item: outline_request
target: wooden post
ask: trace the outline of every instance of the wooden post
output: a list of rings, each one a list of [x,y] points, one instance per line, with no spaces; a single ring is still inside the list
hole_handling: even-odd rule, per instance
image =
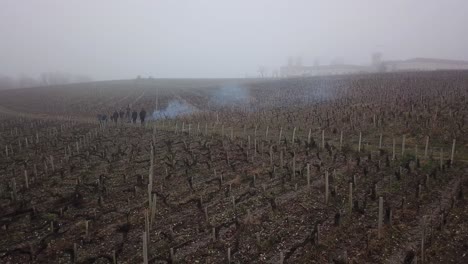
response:
[[[282,143],[281,142],[282,132],[283,128],[281,126],[278,139],[278,144]]]
[[[309,129],[308,137],[307,141],[308,145],[310,144],[311,136],[311,129]]]
[[[307,167],[307,188],[310,189],[310,165],[308,162]]]
[[[172,263],[175,263],[175,259],[174,250],[173,248],[170,248],[170,259]]]
[[[379,139],[379,149],[382,149],[382,134],[381,132]]]
[[[328,169],[325,173],[325,202],[328,206],[329,196],[329,176]]]
[[[453,142],[451,154],[451,159],[450,159],[451,161],[452,166],[454,162],[454,155],[455,151],[456,139],[453,139]]]
[[[382,235],[382,230],[383,220],[383,197],[379,197],[379,204],[378,221],[378,238],[380,239]]]
[[[443,167],[443,148],[441,148],[440,151],[440,169],[444,168]]]
[[[317,245],[320,245],[321,243],[321,228],[320,224],[317,224],[317,228],[316,239]]]
[[[405,145],[406,135],[403,135],[402,142],[402,157],[404,155],[405,149]]]
[[[395,144],[396,146],[395,138],[393,138],[393,149],[392,160],[395,160],[396,153],[395,150]]]
[[[421,261],[419,262],[424,263],[425,261],[425,245],[424,247],[425,241],[425,227],[426,221],[424,217],[423,220],[422,232],[421,243]]]
[[[283,162],[283,150],[281,150],[280,153],[280,165],[282,169],[284,163]]]
[[[228,251],[227,256],[228,254],[227,258],[228,256],[228,263],[231,263],[231,249],[229,246]]]
[[[322,149],[325,149],[325,130],[322,130]]]
[[[142,236],[143,242],[143,262],[144,264],[148,264],[148,251],[147,242],[148,244],[147,235],[145,231],[144,231]]]
[[[284,254],[281,250],[280,253],[280,255],[279,264],[283,264],[284,262]]]
[[[151,216],[150,220],[151,222],[150,221],[151,226],[153,226],[155,222],[156,206],[156,194],[153,194],[153,196],[151,204]]]
[[[50,158],[51,168],[53,172],[55,172],[54,159],[55,158],[51,155],[50,154]]]
[[[427,158],[428,152],[429,137],[430,136],[426,136],[425,148],[424,157],[425,158]]]
[[[349,184],[349,203],[348,208],[349,206],[349,211],[352,212],[353,202],[353,184],[351,181]]]
[[[295,180],[296,168],[296,157],[295,153],[294,153],[292,165],[292,180]]]
[[[295,140],[296,127],[294,127],[292,136],[292,140],[291,143],[294,144]]]
[[[77,245],[75,242],[73,245],[73,262],[76,263],[78,258],[78,252]]]
[[[359,132],[359,137],[358,148],[358,152],[360,152],[361,148],[362,133],[363,132]]]
[[[29,182],[27,170],[24,170],[25,185],[25,188],[28,189],[29,189]]]
[[[343,131],[341,131],[340,136],[340,152],[342,150],[343,140]]]
[[[273,145],[270,146],[270,152],[269,150],[270,154],[270,166],[273,166]]]

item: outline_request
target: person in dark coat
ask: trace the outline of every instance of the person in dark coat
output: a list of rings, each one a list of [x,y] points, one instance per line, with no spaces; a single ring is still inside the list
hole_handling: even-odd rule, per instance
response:
[[[142,108],[141,112],[140,110],[140,115],[139,113],[141,123],[144,124],[146,115],[146,112],[144,108]]]
[[[121,121],[123,121],[125,113],[122,109],[119,111],[119,117]]]
[[[136,123],[136,121],[138,117],[138,112],[137,111],[133,111],[132,113],[132,117],[133,123]]]
[[[113,120],[116,124],[117,123],[119,116],[118,112],[116,110],[113,114]]]

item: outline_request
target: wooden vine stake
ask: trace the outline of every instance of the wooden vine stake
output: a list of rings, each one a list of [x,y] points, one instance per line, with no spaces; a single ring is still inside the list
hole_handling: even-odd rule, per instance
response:
[[[77,245],[75,242],[73,245],[73,263],[77,263],[78,256],[78,252]]]
[[[383,217],[383,197],[379,197],[379,204],[378,221],[378,238],[380,239],[382,237],[382,233]]]
[[[403,135],[402,142],[402,153],[401,153],[403,157],[405,151],[405,147],[406,135]]]
[[[430,136],[426,136],[425,148],[424,157],[425,158],[427,158],[428,152],[429,137]]]
[[[172,263],[175,263],[175,259],[174,250],[173,248],[170,248],[170,259]]]
[[[420,263],[424,263],[425,261],[425,242],[426,224],[426,220],[423,216],[422,230],[421,239],[421,256]]]
[[[29,189],[29,180],[27,170],[24,170],[25,185],[25,188],[28,189]]]
[[[278,139],[278,144],[282,143],[281,142],[282,132],[283,128],[281,126]]]
[[[329,174],[327,170],[325,173],[325,203],[328,204],[329,200]]]
[[[291,142],[293,145],[295,141],[296,127],[294,127],[292,136],[292,140]]]
[[[358,148],[358,152],[360,152],[361,148],[362,134],[362,132],[359,132],[359,137]]]
[[[148,264],[148,248],[147,243],[148,245],[147,235],[145,231],[144,231],[142,236],[143,242],[143,262],[144,264]]]
[[[382,137],[383,137],[381,132],[379,139],[379,149],[382,149]]]
[[[440,169],[444,168],[443,167],[443,148],[441,148],[440,151]]]
[[[322,144],[322,149],[325,149],[325,130],[322,130],[322,143],[321,146]]]
[[[452,166],[454,162],[454,155],[455,151],[456,139],[453,140],[451,155],[451,159],[450,159]]]
[[[340,136],[340,147],[339,145],[340,148],[340,152],[342,150],[343,140],[343,131],[341,131]]]
[[[151,215],[150,222],[151,226],[153,226],[155,222],[156,206],[156,194],[153,194],[153,196],[151,204]]]

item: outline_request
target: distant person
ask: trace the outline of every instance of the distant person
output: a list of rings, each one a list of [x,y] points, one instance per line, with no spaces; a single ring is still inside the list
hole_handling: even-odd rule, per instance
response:
[[[107,115],[103,114],[105,115],[102,115],[102,121],[106,123],[107,123]]]
[[[140,120],[142,124],[145,122],[146,112],[144,108],[142,108],[142,111],[141,109],[139,116],[140,114]]]
[[[132,117],[133,123],[136,123],[136,121],[138,117],[138,112],[137,111],[133,111],[132,113]]]
[[[116,124],[117,123],[119,116],[118,112],[116,110],[113,114],[113,120]]]
[[[100,113],[99,115],[98,113],[97,118],[100,124],[101,122],[102,124],[103,118],[103,117]]]
[[[123,121],[125,113],[122,109],[119,111],[119,117],[121,121]]]
[[[126,109],[126,117],[125,115],[126,119],[130,120],[131,116],[131,110],[129,104]]]

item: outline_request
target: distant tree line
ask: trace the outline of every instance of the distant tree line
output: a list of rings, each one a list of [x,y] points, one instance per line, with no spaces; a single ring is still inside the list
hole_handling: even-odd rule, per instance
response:
[[[42,86],[46,86],[61,85],[73,83],[78,83],[91,82],[92,78],[88,76],[84,75],[74,75],[69,73],[59,72],[44,72],[37,77],[33,77],[28,75],[22,74],[17,77],[13,77],[5,75],[0,74],[0,90],[22,88]]]

